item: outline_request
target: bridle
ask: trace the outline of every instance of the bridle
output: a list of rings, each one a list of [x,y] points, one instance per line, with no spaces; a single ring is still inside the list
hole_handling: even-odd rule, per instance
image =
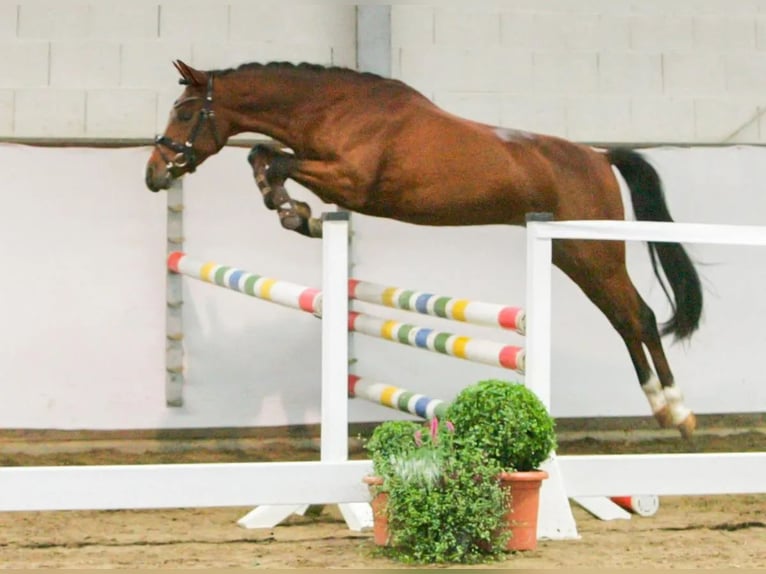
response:
[[[209,123],[217,148],[222,147],[214,119],[216,114],[212,108],[213,100],[213,74],[209,74],[206,93],[203,105],[199,112],[197,120],[187,140],[182,144],[164,135],[155,137],[155,145],[166,164],[167,169],[177,168],[181,169],[186,168],[189,173],[193,173],[197,166],[197,155],[193,146],[204,125]],[[171,149],[176,155],[169,159],[163,152],[162,146]],[[175,107],[194,99],[201,99],[197,97],[191,97],[177,103]],[[180,78],[179,83],[183,85],[189,84],[188,80]]]

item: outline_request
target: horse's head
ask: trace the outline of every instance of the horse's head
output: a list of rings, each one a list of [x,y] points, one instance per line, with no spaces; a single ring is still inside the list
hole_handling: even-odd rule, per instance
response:
[[[184,91],[171,110],[168,124],[163,135],[155,138],[155,146],[146,168],[146,185],[150,190],[155,191],[168,188],[171,182],[185,173],[191,173],[208,157],[216,153],[223,147],[225,140],[221,135],[226,133],[222,124],[222,118],[216,117],[214,102],[214,74],[197,70],[178,60],[173,63],[181,76],[180,83],[186,86]]]

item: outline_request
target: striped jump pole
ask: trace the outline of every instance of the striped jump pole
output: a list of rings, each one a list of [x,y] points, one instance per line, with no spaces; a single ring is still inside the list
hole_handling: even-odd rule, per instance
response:
[[[177,273],[233,290],[257,298],[270,301],[284,306],[309,312],[321,317],[321,303],[322,295],[320,290],[255,274],[236,268],[198,260],[191,257],[182,252],[173,252],[168,257],[167,264],[169,269]]]
[[[359,332],[370,336],[472,361],[513,370],[523,374],[525,367],[525,350],[521,347],[503,344],[492,341],[457,335],[432,329],[379,318],[355,312],[349,312],[349,331]]]
[[[523,374],[525,367],[525,350],[520,347],[455,334],[379,318],[356,312],[349,312],[348,327],[351,331],[471,361],[514,370]],[[255,274],[237,268],[194,259],[182,252],[174,252],[169,255],[167,263],[169,270],[251,296],[292,308],[310,312],[318,317],[322,317],[322,294],[320,290]]]
[[[526,318],[524,309],[520,308],[439,295],[353,279],[349,280],[349,298],[373,304],[459,321],[486,326],[499,327],[525,334]]]
[[[361,398],[377,404],[412,414],[427,419],[431,419],[435,417],[441,418],[445,415],[448,404],[439,399],[433,399],[423,395],[390,385],[361,378],[355,375],[348,375],[348,398]]]

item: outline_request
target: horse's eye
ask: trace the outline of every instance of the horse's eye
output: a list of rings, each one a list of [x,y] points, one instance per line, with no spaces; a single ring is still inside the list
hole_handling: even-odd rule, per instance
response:
[[[182,109],[177,112],[177,115],[180,121],[186,122],[191,120],[193,116],[193,111],[188,109]]]

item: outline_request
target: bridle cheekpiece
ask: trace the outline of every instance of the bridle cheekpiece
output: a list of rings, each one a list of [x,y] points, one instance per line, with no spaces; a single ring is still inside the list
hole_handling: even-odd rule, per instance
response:
[[[187,168],[188,173],[193,173],[198,165],[196,152],[194,148],[194,143],[203,126],[209,123],[215,142],[218,148],[222,147],[215,122],[215,113],[212,108],[213,100],[213,74],[208,75],[207,87],[203,105],[199,112],[196,122],[187,140],[182,144],[164,135],[155,137],[155,144],[169,171],[174,167],[180,169]],[[162,151],[162,145],[176,153],[170,160]],[[189,85],[190,81],[184,78],[179,80],[180,85]],[[191,97],[175,105],[194,99],[200,99],[197,97]]]

